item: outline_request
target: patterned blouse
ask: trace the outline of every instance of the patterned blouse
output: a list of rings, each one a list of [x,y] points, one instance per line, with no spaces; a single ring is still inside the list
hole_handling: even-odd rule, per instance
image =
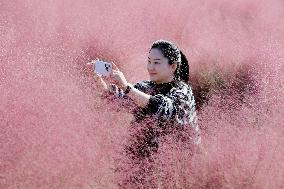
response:
[[[149,118],[156,121],[156,122],[160,128],[164,128],[169,125],[181,128],[184,127],[189,126],[193,134],[193,140],[195,144],[199,144],[201,141],[199,128],[197,124],[197,118],[195,106],[195,102],[191,87],[183,81],[174,81],[166,83],[158,84],[154,82],[150,81],[142,81],[134,84],[134,88],[135,88],[149,95],[151,95],[148,104],[143,108],[137,106],[136,107],[134,103],[123,91],[112,85],[112,89],[110,92],[115,94],[116,97],[122,99],[121,104],[123,106],[128,106],[134,105],[134,109],[131,110],[131,112],[134,116],[133,124],[138,123]]]

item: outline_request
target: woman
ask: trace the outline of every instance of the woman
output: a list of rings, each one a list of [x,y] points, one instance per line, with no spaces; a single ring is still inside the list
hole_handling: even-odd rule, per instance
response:
[[[159,40],[152,44],[148,56],[148,60],[147,69],[151,80],[139,82],[133,85],[128,82],[121,71],[113,64],[114,69],[111,77],[116,83],[108,83],[100,76],[100,80],[106,91],[111,94],[121,99],[121,103],[130,107],[134,104],[135,108],[131,110],[135,119],[131,122],[132,126],[132,131],[129,143],[126,147],[126,151],[128,155],[133,161],[138,162],[149,158],[158,151],[159,146],[164,136],[175,135],[185,130],[187,134],[177,138],[185,139],[191,141],[193,145],[200,143],[199,129],[196,120],[195,102],[191,88],[188,84],[189,76],[189,69],[188,62],[185,56],[175,44],[169,41]]]

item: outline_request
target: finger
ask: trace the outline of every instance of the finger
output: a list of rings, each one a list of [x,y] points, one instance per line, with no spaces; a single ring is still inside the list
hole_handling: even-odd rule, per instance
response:
[[[113,76],[120,77],[120,75],[119,71],[114,71],[110,74]]]
[[[104,76],[97,74],[96,74],[98,78],[104,79]]]
[[[110,75],[112,76],[110,77],[116,81],[119,81],[120,79],[120,78],[119,74],[114,73],[115,74]]]
[[[112,64],[115,70],[118,71],[119,71],[119,69],[113,61]]]
[[[94,78],[98,79],[96,78],[103,79],[102,76],[98,75],[99,74],[94,74]]]
[[[100,76],[103,78],[106,80],[107,80],[111,79],[111,75],[107,76]]]
[[[110,76],[112,77],[110,78],[117,80],[119,80],[119,75],[118,74],[114,74]]]

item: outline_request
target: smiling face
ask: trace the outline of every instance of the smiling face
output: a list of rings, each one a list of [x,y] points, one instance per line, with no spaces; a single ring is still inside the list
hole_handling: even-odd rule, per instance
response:
[[[168,58],[164,57],[164,56],[160,50],[156,48],[154,48],[150,50],[148,57],[148,61],[147,68],[149,75],[151,81],[158,83],[164,83],[172,81],[174,77],[174,73],[176,69],[177,66],[176,63],[175,63],[171,65],[170,66]]]

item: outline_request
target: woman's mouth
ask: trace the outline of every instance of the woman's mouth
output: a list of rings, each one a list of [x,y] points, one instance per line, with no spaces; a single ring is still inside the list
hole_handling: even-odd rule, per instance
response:
[[[149,73],[150,76],[156,75],[158,73]]]

